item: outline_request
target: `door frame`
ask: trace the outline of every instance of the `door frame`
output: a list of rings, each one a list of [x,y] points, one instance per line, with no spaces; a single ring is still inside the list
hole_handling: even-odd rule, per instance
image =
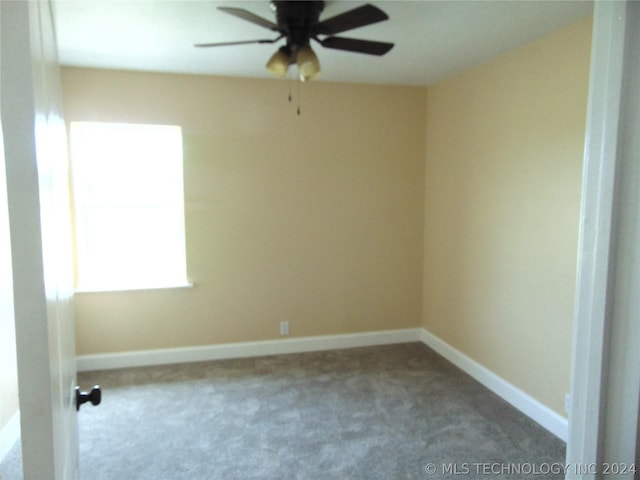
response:
[[[640,195],[640,56],[640,2],[628,1],[596,1],[595,5],[581,213],[574,329],[571,398],[567,452],[567,479],[634,478],[634,472],[628,471],[608,476],[603,470],[607,466],[638,465],[638,452],[640,389],[640,300]]]

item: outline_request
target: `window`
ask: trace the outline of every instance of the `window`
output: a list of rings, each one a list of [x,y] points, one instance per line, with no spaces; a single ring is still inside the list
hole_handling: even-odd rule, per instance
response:
[[[73,122],[70,128],[70,138],[75,216],[77,279],[77,287],[81,290],[117,290],[182,286],[187,284],[184,224],[184,202],[181,128],[177,126],[118,124],[113,123]]]

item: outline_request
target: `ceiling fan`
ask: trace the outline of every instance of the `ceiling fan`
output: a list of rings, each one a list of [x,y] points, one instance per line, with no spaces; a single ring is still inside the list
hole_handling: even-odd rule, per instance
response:
[[[195,44],[196,47],[211,47],[250,44],[259,44],[274,43],[285,38],[287,43],[278,49],[267,62],[266,68],[275,75],[284,78],[290,65],[296,62],[300,79],[304,81],[310,80],[319,74],[320,66],[317,56],[309,45],[312,39],[324,47],[352,52],[381,56],[387,53],[395,45],[391,43],[333,36],[346,31],[389,19],[385,12],[370,4],[366,4],[320,22],[319,17],[324,8],[325,1],[309,1],[271,0],[270,5],[276,16],[276,24],[245,9],[232,7],[218,7],[221,11],[266,28],[278,34],[277,38],[253,40]]]

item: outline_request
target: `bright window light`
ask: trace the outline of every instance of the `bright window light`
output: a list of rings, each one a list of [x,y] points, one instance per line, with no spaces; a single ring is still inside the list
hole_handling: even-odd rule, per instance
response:
[[[78,122],[72,122],[70,128],[70,136],[75,213],[77,274],[77,287],[82,290],[116,290],[173,287],[187,285],[184,220],[182,137],[181,128],[177,126]]]

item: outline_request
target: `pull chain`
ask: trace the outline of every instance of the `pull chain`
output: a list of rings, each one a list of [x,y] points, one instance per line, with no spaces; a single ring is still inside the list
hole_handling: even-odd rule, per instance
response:
[[[300,116],[301,114],[301,85],[300,87],[301,81],[299,77],[297,79],[297,83],[296,87],[297,91],[297,115]],[[291,104],[293,100],[292,89],[292,82],[293,80],[289,74],[289,71],[287,71],[288,93],[288,100]]]

